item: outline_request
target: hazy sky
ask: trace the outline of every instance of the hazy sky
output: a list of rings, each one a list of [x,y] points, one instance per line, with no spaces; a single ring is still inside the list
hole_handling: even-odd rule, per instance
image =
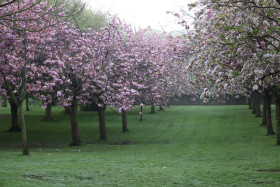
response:
[[[167,31],[178,30],[182,30],[182,27],[178,26],[175,19],[172,15],[166,13],[166,11],[175,11],[179,12],[180,8],[185,7],[186,10],[187,4],[192,2],[195,0],[84,0],[89,6],[96,10],[109,11],[110,14],[117,15],[122,19],[129,23],[130,23],[138,27],[139,26],[143,28],[150,26],[154,29],[163,29]]]

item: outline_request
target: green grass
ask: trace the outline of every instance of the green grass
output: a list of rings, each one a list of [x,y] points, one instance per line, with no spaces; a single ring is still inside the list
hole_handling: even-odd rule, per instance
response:
[[[69,116],[64,115],[62,108],[54,108],[54,114],[55,122],[43,122],[44,111],[34,106],[30,112],[25,111],[28,131],[28,141],[33,144],[30,150],[31,156],[21,156],[20,143],[20,133],[7,133],[11,119],[5,115],[9,114],[9,108],[0,108],[0,171],[0,186],[125,186],[159,186],[276,186],[280,186],[280,147],[275,145],[275,136],[266,136],[266,129],[259,126],[261,119],[255,118],[245,106],[177,106],[167,108],[162,112],[158,112],[154,115],[149,115],[147,106],[144,112],[144,122],[139,122],[138,109],[128,112],[128,124],[129,132],[125,133],[121,132],[121,118],[119,114],[110,110],[106,111],[107,141],[99,141],[97,112],[79,112],[79,118],[80,132],[83,145],[78,147],[67,147],[71,140]],[[122,145],[122,141],[130,141],[130,145]]]

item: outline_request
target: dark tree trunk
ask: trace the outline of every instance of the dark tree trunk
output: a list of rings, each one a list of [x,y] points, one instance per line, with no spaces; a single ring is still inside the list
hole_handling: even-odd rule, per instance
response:
[[[163,111],[164,109],[163,105],[162,104],[158,107],[160,107],[159,110],[159,111]]]
[[[46,109],[45,110],[45,119],[44,117],[43,121],[54,121],[52,117],[52,104],[48,104]]]
[[[22,103],[20,103],[19,108],[19,115],[21,126],[22,142],[22,147],[23,155],[30,155],[28,146],[27,141],[27,136],[26,125],[23,112]]]
[[[144,120],[143,119],[143,106],[140,106],[140,113],[139,111],[140,117],[140,121]]]
[[[123,132],[128,132],[127,121],[126,115],[126,111],[124,110],[122,110],[122,122]]]
[[[265,96],[264,98],[266,105],[266,114],[267,130],[267,135],[274,135],[275,133],[273,129],[272,123],[271,112],[271,96],[269,92],[267,91],[264,92]]]
[[[251,108],[252,110],[252,101],[251,97],[247,97],[249,96],[245,97],[247,98],[247,102],[250,110]]]
[[[8,100],[10,101],[11,111],[11,120],[12,118],[11,129],[10,127],[9,132],[20,132],[21,130],[20,126],[18,122],[18,116],[19,110],[18,106],[14,103],[12,99]]]
[[[276,109],[275,113],[276,121],[276,140],[277,138],[276,143],[278,145],[280,145],[280,95],[277,95],[276,98]]]
[[[77,146],[81,145],[81,141],[80,138],[78,125],[77,114],[78,106],[76,101],[73,101],[72,105],[68,108],[68,111],[70,115],[71,125],[72,139],[72,143],[71,141],[70,146]]]
[[[27,93],[26,95],[26,111],[30,111],[29,104],[29,97]]]
[[[264,93],[263,99],[264,97],[263,102],[263,110],[262,115],[263,113],[262,118],[262,122],[260,126],[262,126],[266,127],[267,125],[266,109],[267,104],[266,103],[266,96]]]
[[[151,110],[150,114],[155,114],[156,112],[155,111],[155,107],[153,103],[151,106]]]
[[[7,107],[7,98],[4,96],[2,96],[2,107]]]
[[[256,98],[254,93],[252,93],[251,96],[251,104],[252,110],[252,114],[256,114]]]
[[[254,103],[256,115],[256,117],[261,117],[260,101],[260,94],[257,92],[255,92],[253,93],[254,97]]]
[[[106,133],[105,118],[105,108],[103,107],[98,107],[98,111],[99,123],[100,139],[102,140],[106,140]]]

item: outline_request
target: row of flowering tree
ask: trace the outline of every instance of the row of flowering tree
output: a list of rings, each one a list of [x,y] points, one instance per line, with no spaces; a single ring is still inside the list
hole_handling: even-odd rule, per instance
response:
[[[280,24],[279,20],[280,8],[280,2],[275,0],[213,0],[201,0],[189,5],[189,9],[196,9],[193,29],[188,32],[187,36],[190,40],[192,45],[190,45],[194,57],[191,63],[189,72],[194,72],[194,77],[196,77],[195,87],[199,88],[203,86],[202,98],[212,96],[222,98],[226,98],[226,94],[247,94],[255,97],[260,94],[263,95],[266,107],[264,113],[266,118],[267,128],[267,134],[274,134],[273,127],[271,121],[271,95],[273,94],[276,99],[276,124],[277,144],[280,145],[280,113],[279,109],[280,105],[280,79],[279,75],[280,71],[279,61],[280,39]],[[184,19],[178,14],[174,15],[182,19],[181,24],[185,24]]]
[[[123,115],[123,130],[127,131],[125,112],[131,110],[135,102],[156,105],[161,105],[167,103],[170,96],[183,92],[184,88],[180,84],[186,80],[186,69],[183,62],[185,49],[181,38],[172,37],[165,34],[158,34],[149,29],[139,30],[134,29],[129,25],[123,23],[116,17],[112,18],[108,25],[96,31],[90,29],[84,33],[65,21],[66,13],[63,5],[55,6],[44,1],[25,0],[8,3],[0,8],[0,43],[1,47],[0,68],[0,93],[7,98],[18,108],[22,134],[22,147],[24,156],[29,154],[27,141],[26,126],[22,106],[27,94],[31,95],[41,100],[45,109],[54,103],[65,108],[70,115],[72,138],[71,145],[80,145],[79,127],[77,117],[78,105],[94,102],[98,105],[99,126],[101,139],[106,139],[105,114],[105,109],[109,107],[118,110]]]

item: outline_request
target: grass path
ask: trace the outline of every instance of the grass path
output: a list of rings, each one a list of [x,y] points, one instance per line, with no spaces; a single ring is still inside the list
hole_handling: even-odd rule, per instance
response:
[[[79,112],[79,119],[81,135],[84,145],[79,147],[67,147],[70,142],[70,126],[69,117],[63,114],[62,109],[56,108],[54,112],[55,122],[42,122],[43,111],[34,107],[31,112],[26,112],[26,116],[29,142],[33,145],[30,152],[33,156],[27,157],[20,156],[20,149],[16,147],[20,141],[20,134],[4,132],[9,128],[10,118],[0,118],[0,186],[112,186],[228,186],[280,186],[280,147],[275,146],[275,136],[265,136],[266,130],[259,126],[261,119],[255,118],[245,106],[189,106],[181,107],[177,106],[166,108],[164,112],[159,112],[155,115],[148,115],[148,108],[144,109],[144,122],[138,122],[138,111],[132,111],[128,113],[128,133],[121,133],[121,118],[117,113],[108,110],[106,114],[107,132],[108,141],[104,142],[98,141],[98,123],[97,114],[93,112]],[[8,115],[8,109],[0,108],[0,115]],[[121,145],[125,140],[130,145]]]

